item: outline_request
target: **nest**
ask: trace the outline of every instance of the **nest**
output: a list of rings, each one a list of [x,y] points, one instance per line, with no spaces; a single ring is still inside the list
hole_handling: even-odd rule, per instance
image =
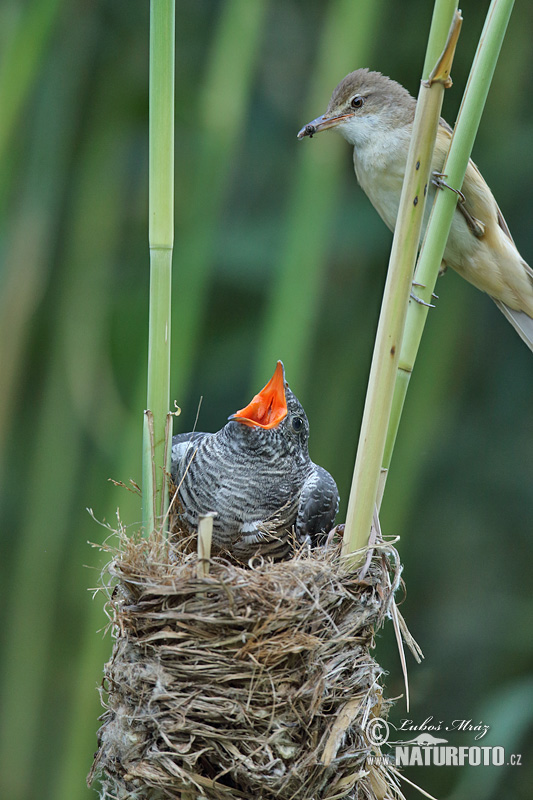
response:
[[[124,537],[106,570],[107,608],[115,641],[112,656],[106,667],[101,699],[105,708],[99,733],[99,746],[89,780],[100,774],[102,799],[131,798],[175,798],[219,800],[234,798],[310,800],[402,797],[393,768],[375,758],[381,754],[366,735],[368,723],[373,717],[386,717],[389,703],[384,700],[380,682],[383,671],[370,654],[375,634],[389,614],[400,571],[392,547],[377,548],[363,580],[342,569],[338,549],[297,554],[291,560],[277,563],[258,560],[245,568],[221,557],[211,558],[209,575],[197,578],[198,556],[185,546],[171,546],[159,534],[147,539]]]

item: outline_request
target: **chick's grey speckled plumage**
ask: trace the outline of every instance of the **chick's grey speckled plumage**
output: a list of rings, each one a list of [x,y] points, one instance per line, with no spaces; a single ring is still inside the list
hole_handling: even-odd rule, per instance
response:
[[[191,532],[197,529],[198,515],[214,511],[213,542],[214,551],[227,550],[242,561],[258,554],[282,559],[290,552],[292,529],[298,542],[310,541],[313,545],[331,529],[338,507],[338,494],[335,482],[328,472],[311,461],[308,451],[309,424],[303,408],[288,386],[284,382],[287,413],[278,425],[267,429],[232,419],[217,433],[190,433],[173,436],[171,475],[177,487],[182,520]]]

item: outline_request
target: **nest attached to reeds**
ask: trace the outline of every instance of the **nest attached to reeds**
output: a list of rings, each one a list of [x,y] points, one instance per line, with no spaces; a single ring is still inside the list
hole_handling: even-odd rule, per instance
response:
[[[115,641],[112,656],[106,667],[101,699],[106,710],[99,733],[99,747],[89,780],[100,774],[102,798],[206,798],[210,800],[287,798],[293,800],[361,798],[368,800],[402,797],[393,768],[386,763],[371,764],[380,751],[368,738],[367,725],[375,717],[386,718],[389,702],[384,699],[380,682],[383,671],[370,654],[375,634],[390,612],[401,569],[391,546],[378,546],[362,580],[342,567],[338,548],[296,554],[292,559],[278,563],[257,560],[246,568],[220,557],[211,558],[209,576],[197,578],[198,556],[185,546],[169,545],[160,534],[144,539],[124,536],[106,571],[107,608]]]

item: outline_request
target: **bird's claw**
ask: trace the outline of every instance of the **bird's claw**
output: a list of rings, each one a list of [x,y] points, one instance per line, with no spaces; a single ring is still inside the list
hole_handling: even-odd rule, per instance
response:
[[[466,200],[464,194],[459,190],[452,187],[443,180],[448,176],[446,174],[433,172],[432,183],[439,188],[448,188],[458,196],[458,209],[463,216],[469,228],[476,238],[482,238],[485,233],[485,227],[484,223],[472,216],[466,208],[465,204]]]
[[[425,306],[429,308],[435,308],[435,304],[429,303],[424,300],[416,295],[411,291],[410,295],[411,299],[412,299],[419,304]]]
[[[420,288],[425,289],[426,288],[425,284],[422,284],[418,282],[414,281],[412,281],[412,285]],[[438,295],[435,294],[437,293],[432,292],[432,298],[435,298],[433,299],[438,300]]]
[[[442,189],[447,188],[456,194],[460,203],[463,204],[465,203],[465,197],[461,190],[456,189],[448,184],[444,179],[447,178],[447,174],[434,172],[432,176],[432,183],[438,188]]]

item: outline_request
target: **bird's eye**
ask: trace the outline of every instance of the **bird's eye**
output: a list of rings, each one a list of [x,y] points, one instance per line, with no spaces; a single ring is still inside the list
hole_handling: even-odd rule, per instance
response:
[[[364,105],[365,99],[364,97],[357,95],[352,98],[351,102],[351,106],[355,109],[359,109]]]
[[[302,430],[304,423],[303,418],[299,416],[293,416],[291,420],[291,425],[293,430],[298,433]]]

